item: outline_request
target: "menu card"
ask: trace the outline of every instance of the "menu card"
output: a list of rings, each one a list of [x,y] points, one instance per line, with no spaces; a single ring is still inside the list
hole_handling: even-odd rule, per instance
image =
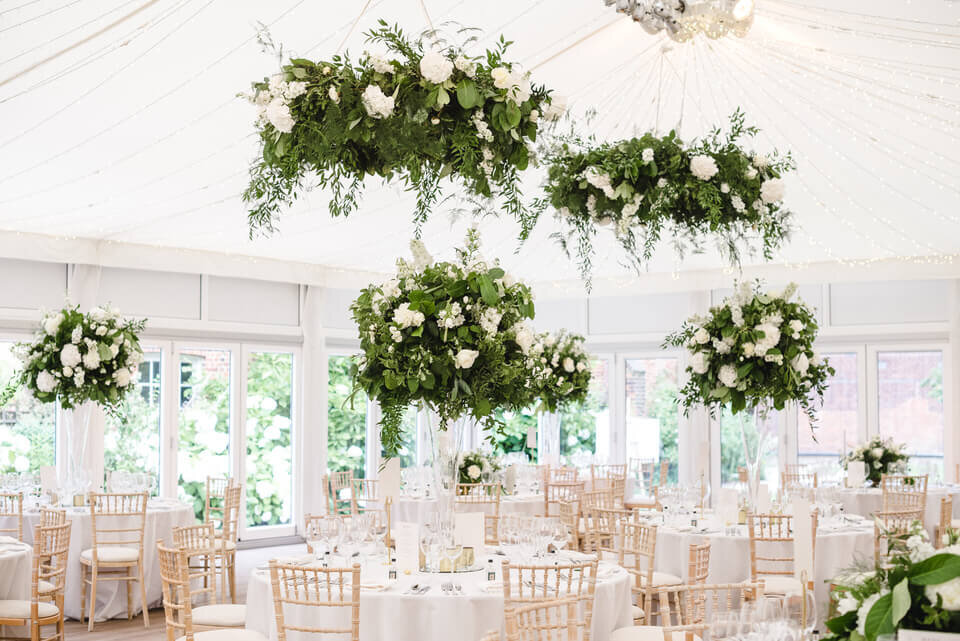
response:
[[[379,474],[380,496],[385,501],[389,496],[395,500],[400,494],[401,476],[401,462],[399,458],[393,458],[386,461],[383,468]]]
[[[537,427],[532,426],[527,430],[526,440],[526,444],[528,448],[533,449],[537,448]]]
[[[861,461],[848,461],[847,478],[847,486],[853,488],[861,488],[866,480],[866,474],[865,463]]]
[[[402,572],[410,571],[415,573],[419,568],[419,529],[417,524],[404,522],[400,522],[392,527],[392,536],[395,542],[398,570]]]
[[[738,520],[738,494],[736,490],[731,488],[720,488],[717,490],[716,503],[717,507],[716,512],[723,524],[735,524]]]
[[[483,553],[485,541],[485,521],[483,512],[472,512],[470,513],[456,513],[454,516],[454,542],[460,545],[473,548],[476,556]]]

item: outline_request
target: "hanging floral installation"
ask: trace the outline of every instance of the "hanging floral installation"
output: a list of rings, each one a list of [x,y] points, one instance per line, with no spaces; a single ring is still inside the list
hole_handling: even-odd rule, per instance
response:
[[[517,218],[529,229],[535,219],[521,200],[518,174],[528,166],[540,119],[555,120],[565,108],[545,87],[534,85],[518,65],[504,58],[510,43],[501,37],[496,47],[480,57],[467,56],[463,46],[444,45],[434,30],[412,41],[401,30],[382,21],[367,36],[383,53],[367,53],[355,64],[347,54],[316,62],[301,58],[291,58],[278,74],[255,84],[250,99],[257,107],[261,152],[243,197],[250,207],[248,218],[251,233],[273,230],[277,214],[299,196],[308,182],[330,190],[329,213],[344,217],[356,209],[366,176],[378,176],[387,181],[398,179],[418,196],[414,219],[418,229],[441,197],[441,179],[455,178],[470,196],[496,200],[499,209]]]
[[[765,259],[770,259],[788,236],[790,212],[783,207],[785,185],[781,175],[795,167],[791,155],[774,152],[770,155],[751,153],[741,147],[741,138],[753,138],[759,130],[745,125],[743,113],[738,110],[731,116],[729,130],[725,136],[718,127],[704,138],[685,145],[673,130],[663,137],[648,133],[639,138],[596,145],[592,139],[582,139],[573,134],[557,138],[556,144],[544,145],[544,163],[549,167],[544,196],[536,207],[541,212],[551,205],[568,229],[556,236],[569,256],[573,244],[582,275],[589,285],[594,250],[593,240],[598,228],[610,228],[638,272],[650,258],[661,238],[670,237],[681,257],[688,248],[702,252],[705,237],[714,236],[722,253],[733,264],[740,264],[741,248],[757,236]]]

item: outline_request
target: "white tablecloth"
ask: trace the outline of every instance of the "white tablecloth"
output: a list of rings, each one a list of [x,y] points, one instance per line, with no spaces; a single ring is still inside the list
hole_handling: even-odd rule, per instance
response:
[[[744,526],[739,526],[739,535],[729,536],[722,532],[702,533],[691,531],[682,531],[669,527],[658,527],[655,560],[655,570],[686,578],[690,544],[709,540],[711,544],[709,572],[706,583],[725,583],[745,581],[750,579],[750,564],[749,537]],[[833,531],[822,528],[818,530],[815,553],[814,581],[819,615],[825,614],[828,595],[827,581],[856,562],[865,560],[872,563],[874,551],[874,536],[872,524],[864,522],[856,527]],[[792,550],[785,548],[780,554],[792,555]],[[770,548],[761,553],[766,554]]]
[[[871,518],[874,513],[882,510],[882,490],[878,488],[864,488],[860,489],[844,488],[839,490],[840,501],[847,513]],[[932,536],[940,520],[940,500],[947,496],[953,496],[953,518],[960,518],[960,487],[929,487],[927,494],[925,516],[925,525],[928,531]]]
[[[152,500],[147,511],[145,530],[144,567],[148,604],[159,604],[163,597],[156,548],[159,539],[172,543],[172,531],[174,527],[190,525],[195,522],[193,507],[179,502],[161,502]],[[67,508],[67,516],[72,525],[65,591],[65,616],[79,620],[82,592],[80,553],[92,547],[92,534],[89,507]],[[97,584],[97,621],[127,616],[126,588],[123,581],[104,581]],[[24,512],[24,537],[28,542],[32,542],[34,528],[40,521],[40,512]],[[139,586],[134,582],[134,605],[139,613],[140,606]],[[135,527],[135,517],[129,524],[119,525],[120,521],[113,519],[107,527]],[[0,517],[0,527],[9,527],[8,518]],[[89,587],[87,596],[89,609]]]
[[[3,536],[0,540],[0,599],[9,599],[24,600],[30,598],[32,559],[32,546],[19,542],[15,538]]]
[[[431,516],[436,513],[436,500],[410,497],[400,497],[393,505],[392,522],[405,522],[422,524],[428,522]],[[543,495],[528,495],[524,496],[502,496],[501,501],[500,512],[501,516],[514,514],[529,515],[543,514],[545,503]],[[493,506],[480,504],[471,506],[471,511],[482,511]]]
[[[402,576],[385,591],[361,590],[360,641],[477,641],[486,633],[497,628],[503,629],[503,593],[484,590],[487,584],[485,570],[471,573],[439,574],[417,573]],[[595,641],[607,641],[613,630],[632,624],[631,611],[630,574],[615,566],[601,562],[597,582],[591,639]],[[273,641],[277,640],[269,571],[257,570],[251,575],[247,592],[247,627],[268,636]],[[461,585],[463,594],[459,596],[445,595],[440,584],[450,581]],[[415,583],[432,585],[426,594],[417,596],[403,594]],[[307,617],[323,617],[320,608],[304,606]],[[363,573],[365,577],[384,576],[382,566]],[[299,641],[307,637],[288,634],[289,641]],[[317,620],[306,625],[320,625]],[[495,557],[498,564],[504,557]]]

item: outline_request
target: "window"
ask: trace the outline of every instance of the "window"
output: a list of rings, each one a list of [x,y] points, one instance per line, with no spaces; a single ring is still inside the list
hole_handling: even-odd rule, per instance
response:
[[[859,369],[857,352],[835,352],[823,354],[835,370],[835,375],[828,380],[828,388],[824,394],[822,407],[815,405],[817,420],[812,431],[806,414],[798,409],[797,441],[798,463],[813,467],[823,479],[835,477],[839,471],[838,459],[859,443]]]
[[[356,479],[365,477],[366,445],[367,395],[360,390],[351,400],[352,380],[350,373],[351,356],[330,356],[328,360],[328,468],[329,472],[352,470]]]
[[[158,481],[160,434],[162,352],[156,347],[143,346],[144,360],[139,367],[135,393],[128,394],[125,399],[122,418],[106,417],[104,435],[104,470],[107,475],[114,471],[131,472],[144,472],[154,475],[155,485]]]
[[[249,353],[247,366],[246,433],[246,527],[289,524],[292,518],[293,504],[293,451],[292,442],[294,371],[294,354],[287,352],[254,351]]]
[[[203,517],[206,476],[225,477],[231,474],[230,448],[231,398],[231,351],[226,349],[184,349],[179,352],[179,409],[177,470],[179,474],[178,493],[182,500],[192,501],[197,518]]]
[[[610,453],[608,440],[610,416],[609,409],[610,360],[605,358],[594,358],[591,363],[592,373],[588,398],[582,407],[576,407],[561,413],[560,432],[560,455],[576,465],[577,459],[594,455],[601,461],[608,461]]]
[[[41,466],[54,466],[55,462],[56,407],[54,403],[39,403],[26,389],[20,389],[9,403],[0,409],[0,473],[27,472],[36,473]],[[14,342],[1,341],[0,346],[0,390],[20,368],[20,362],[13,353]]]
[[[721,459],[721,483],[724,487],[738,483],[738,467],[746,467],[746,460],[744,444],[745,439],[750,453],[755,455],[760,447],[760,481],[767,483],[771,489],[779,487],[780,473],[778,450],[778,436],[783,417],[778,411],[772,411],[761,424],[757,425],[753,413],[741,412],[736,415],[730,413],[729,408],[725,406],[720,417]]]
[[[505,423],[505,428],[502,434],[492,434],[494,443],[493,449],[496,454],[507,454],[517,452],[526,454],[531,462],[537,462],[538,451],[537,447],[527,448],[527,435],[529,430],[536,432],[538,424],[538,418],[534,407],[518,412],[505,411],[500,409],[494,411],[494,416]],[[484,429],[481,433],[481,438],[485,439],[490,433]]]
[[[639,459],[669,462],[669,483],[678,482],[679,467],[678,440],[678,407],[676,403],[678,392],[678,360],[674,358],[656,358],[640,359],[625,359],[626,427],[627,459]]]
[[[939,350],[917,351],[876,351],[877,385],[878,429],[880,436],[892,438],[896,443],[905,443],[910,456],[910,472],[921,474],[930,474],[932,478],[943,479],[944,429],[943,384],[943,352]]]

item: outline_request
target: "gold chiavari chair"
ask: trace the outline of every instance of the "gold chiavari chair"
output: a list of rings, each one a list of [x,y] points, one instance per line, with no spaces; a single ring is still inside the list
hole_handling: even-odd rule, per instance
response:
[[[710,627],[709,617],[719,612],[738,612],[744,603],[762,598],[764,585],[758,582],[723,584],[693,584],[659,587],[656,592],[657,600],[663,604],[659,614],[660,625],[633,626],[616,630],[609,636],[610,641],[688,641],[704,638]]]
[[[551,506],[563,502],[576,502],[579,506],[584,490],[584,482],[575,482],[569,483],[551,482],[544,487],[544,516],[551,516],[555,515],[551,510]]]
[[[751,513],[747,515],[751,572],[750,578],[752,582],[763,581],[765,585],[764,592],[768,594],[790,596],[803,595],[804,587],[800,580],[796,579],[794,569],[795,560],[793,549],[792,516],[777,514],[757,514]],[[815,511],[812,516],[812,539],[815,555],[815,546],[818,523]],[[806,589],[813,590],[812,579]]]
[[[113,581],[126,583],[128,618],[133,618],[132,582],[139,582],[144,627],[149,627],[149,617],[144,578],[144,534],[148,492],[118,494],[90,493],[88,498],[91,517],[92,547],[81,552],[81,624],[86,608],[86,586],[90,585],[90,599],[88,631],[93,631],[96,613],[96,589],[99,581]]]
[[[816,489],[818,486],[818,474],[815,472],[809,472],[803,469],[792,471],[789,468],[803,467],[801,466],[787,466],[787,470],[781,472],[781,488],[787,489],[792,488],[797,488]]]
[[[214,524],[215,529],[220,530],[224,519],[224,511],[225,507],[224,503],[226,491],[228,487],[234,484],[230,477],[206,477],[205,489],[204,522]]]
[[[935,529],[935,538],[934,545],[938,548],[945,546],[947,543],[945,539],[951,532],[957,529],[952,515],[953,511],[952,505],[954,500],[951,494],[941,498],[939,522]]]
[[[911,510],[883,511],[874,513],[874,546],[876,562],[881,563],[895,550],[901,537],[909,533],[914,522],[918,521],[922,523],[923,511],[916,509]]]
[[[882,512],[901,512],[919,509],[921,514],[925,514],[928,482],[928,476],[890,475],[884,474],[881,479],[882,497]]]
[[[516,564],[504,559],[502,566],[502,576],[505,608],[516,608],[532,603],[538,603],[555,599],[559,594],[583,601],[586,623],[589,629],[594,599],[598,562],[596,558],[580,563],[558,563],[547,565],[536,565]]]
[[[614,508],[594,507],[586,510],[584,514],[584,552],[597,555],[601,560],[617,563],[619,558],[616,543],[618,528],[621,521],[630,521],[633,517],[634,513],[630,510]]]
[[[281,564],[274,560],[270,560],[270,571],[278,641],[287,641],[287,630],[325,635],[350,635],[351,641],[360,641],[360,564],[355,564],[350,568],[318,568]],[[311,627],[287,622],[285,608],[288,604],[302,613],[305,607],[315,607],[325,613],[338,609],[350,611],[350,628]]]
[[[381,509],[379,502],[379,481],[374,479],[352,479],[352,488],[350,497],[352,514],[358,514],[373,509]]]
[[[230,603],[236,603],[236,546],[238,534],[238,526],[242,495],[242,487],[238,485],[229,485],[225,492],[223,504],[224,508],[222,527],[216,534],[216,543],[215,556],[221,576],[220,582],[224,599],[229,588]]]
[[[352,512],[353,504],[351,497],[342,498],[341,494],[344,489],[348,489],[352,491],[354,478],[352,470],[334,472],[325,476],[323,484],[325,503],[330,514],[347,514]]]
[[[576,468],[564,467],[551,467],[549,470],[548,482],[553,483],[573,483],[579,481],[579,472]]]
[[[501,507],[502,489],[500,484],[482,483],[460,483],[456,485],[455,509],[462,512],[479,511],[484,513],[485,545],[499,545],[499,524]]]
[[[34,554],[32,560],[30,592],[30,600],[0,600],[0,625],[29,627],[30,640],[35,641],[64,641],[63,593],[70,524],[48,528],[36,527],[34,531]],[[55,626],[54,634],[46,637],[42,636],[42,627]],[[48,592],[42,593],[41,588],[44,583],[50,587]],[[51,559],[49,566],[40,560],[45,557]]]
[[[590,641],[590,622],[581,615],[581,601],[575,598],[564,598],[541,602],[515,608],[505,609],[504,614],[507,641],[542,641],[548,639],[552,641]]]
[[[625,481],[627,473],[627,464],[604,464],[606,465],[591,464],[590,468],[591,480],[591,489],[597,489],[601,487],[608,488],[612,488],[614,481]]]
[[[699,544],[695,543],[690,544],[689,549],[689,555],[687,581],[688,584],[705,584],[709,573],[711,545],[709,539]]]
[[[576,502],[559,501],[556,505],[557,510],[557,515],[566,527],[568,534],[567,546],[572,550],[576,551],[581,549],[582,535],[580,528],[579,507]]]
[[[44,507],[39,509],[40,517],[40,525],[43,527],[51,527],[61,525],[67,523],[66,510],[46,507]]]
[[[161,539],[157,545],[158,557],[162,586],[166,636],[166,641],[222,641],[226,639],[230,641],[267,641],[266,637],[255,631],[243,629],[195,631],[194,613],[198,608],[194,608],[192,603],[191,580],[187,551],[176,547],[166,547]]]
[[[185,553],[192,582],[191,589],[191,599],[205,595],[206,604],[192,607],[192,620],[194,627],[209,628],[243,628],[246,618],[246,606],[242,604],[217,603],[217,541],[212,524],[206,523],[192,526],[178,527],[173,528],[173,540],[176,547]],[[197,582],[201,578],[200,587],[193,587]],[[203,562],[194,564],[194,559]]]
[[[658,572],[654,570],[656,548],[657,526],[644,523],[620,521],[619,528],[618,564],[634,577],[631,589],[636,601],[632,614],[634,621],[649,621],[653,614],[653,589],[663,585],[675,585],[684,583],[682,578],[665,572]]]
[[[14,537],[21,541],[23,540],[23,493],[0,493],[0,518],[4,517],[13,519],[15,526],[8,528],[0,528],[0,533]]]

